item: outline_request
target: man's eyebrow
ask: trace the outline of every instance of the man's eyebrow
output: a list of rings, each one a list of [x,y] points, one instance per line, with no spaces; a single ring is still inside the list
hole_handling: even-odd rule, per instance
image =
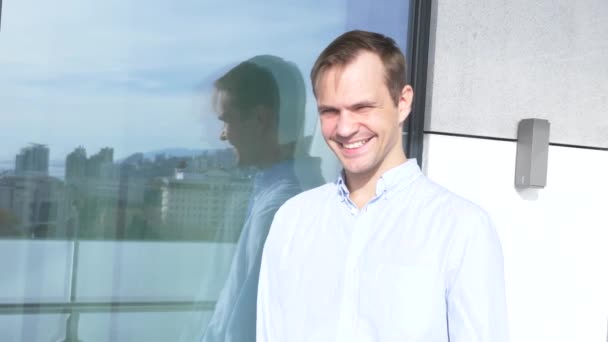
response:
[[[348,109],[353,110],[354,110],[366,107],[375,107],[377,106],[377,102],[369,100],[370,101],[363,101],[352,104],[347,106]]]
[[[331,111],[337,111],[339,110],[335,107],[326,105],[320,105],[316,108],[318,108],[318,112],[321,113]]]

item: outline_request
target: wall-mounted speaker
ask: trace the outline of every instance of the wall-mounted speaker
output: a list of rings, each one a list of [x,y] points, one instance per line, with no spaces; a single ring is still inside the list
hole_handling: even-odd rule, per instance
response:
[[[548,120],[538,119],[525,119],[520,121],[518,127],[516,166],[515,175],[515,186],[519,188],[543,188],[546,186],[547,176],[550,124]]]

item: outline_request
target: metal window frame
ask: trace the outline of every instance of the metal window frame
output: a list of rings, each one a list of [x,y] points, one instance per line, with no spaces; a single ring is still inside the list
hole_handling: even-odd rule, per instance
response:
[[[414,88],[414,99],[411,113],[404,126],[404,140],[403,142],[408,158],[416,158],[419,165],[422,166],[423,150],[423,140],[425,119],[427,82],[432,13],[433,0],[410,0],[409,27],[408,31],[409,37],[407,47],[407,54],[409,57],[409,64],[408,83]]]

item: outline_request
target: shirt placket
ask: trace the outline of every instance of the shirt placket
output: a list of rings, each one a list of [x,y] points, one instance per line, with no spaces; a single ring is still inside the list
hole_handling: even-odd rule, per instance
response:
[[[368,213],[368,205],[360,210],[353,206],[348,209],[352,219],[351,234],[351,238],[347,254],[343,283],[344,287],[340,304],[340,315],[338,325],[337,341],[350,342],[356,340],[356,325],[358,314],[360,278],[360,274],[361,270],[360,266],[361,260],[371,228],[370,216]]]

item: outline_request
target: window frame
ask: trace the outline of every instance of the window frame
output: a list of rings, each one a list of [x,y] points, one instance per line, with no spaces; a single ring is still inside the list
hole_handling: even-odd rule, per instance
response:
[[[428,71],[429,53],[433,0],[411,0],[410,6],[407,51],[409,59],[408,83],[414,88],[414,98],[411,112],[404,126],[404,139],[403,143],[406,154],[409,158],[415,158],[421,167],[423,163],[423,144],[426,107],[426,98]]]

